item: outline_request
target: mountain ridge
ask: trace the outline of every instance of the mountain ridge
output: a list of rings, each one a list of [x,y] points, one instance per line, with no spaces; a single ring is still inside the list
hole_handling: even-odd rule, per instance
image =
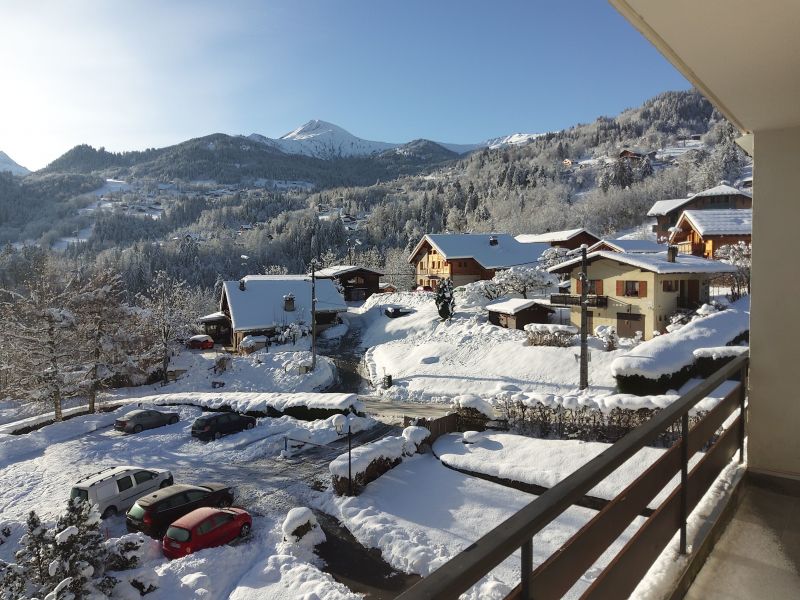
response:
[[[4,152],[0,150],[0,172],[10,172],[14,175],[19,175],[23,176],[28,174],[31,172],[27,168],[17,163],[9,156]]]

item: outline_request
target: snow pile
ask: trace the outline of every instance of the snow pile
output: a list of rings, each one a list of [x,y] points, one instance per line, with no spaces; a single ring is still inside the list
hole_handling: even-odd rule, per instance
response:
[[[734,358],[740,355],[745,354],[749,351],[749,347],[745,346],[723,346],[719,347],[701,348],[693,350],[693,355],[696,359],[705,358],[716,360],[726,358]]]
[[[491,403],[474,394],[463,394],[452,398],[453,407],[457,410],[470,408],[479,412],[489,418],[494,418],[495,414],[494,408]]]
[[[422,443],[430,436],[430,432],[427,428],[419,426],[410,426],[403,429],[402,436],[405,441],[405,454],[414,454]]]
[[[345,412],[364,412],[364,407],[355,394],[337,393],[287,393],[265,392],[232,392],[226,393],[196,392],[194,393],[172,393],[142,397],[141,401],[161,405],[174,405],[187,404],[215,410],[225,407],[240,413],[253,412],[266,414],[270,408],[282,413],[292,407],[304,407],[310,409],[320,409]]]
[[[649,379],[656,379],[676,373],[693,364],[695,360],[693,353],[698,348],[724,346],[749,330],[749,298],[743,298],[735,303],[728,309],[693,321],[673,333],[662,335],[641,344],[629,353],[615,359],[611,365],[611,373],[616,377],[640,376]]]
[[[331,462],[329,466],[330,473],[334,476],[347,479],[349,472],[351,466],[353,479],[357,479],[357,475],[364,475],[371,463],[380,459],[385,459],[389,461],[402,460],[406,446],[403,436],[388,436],[375,441],[352,449],[351,453],[353,462],[349,463],[347,453],[340,455]]]
[[[483,438],[482,432],[472,431],[467,431],[463,433],[462,440],[463,444],[474,444],[480,442]]]
[[[576,334],[580,331],[576,326],[570,325],[546,324],[531,323],[524,326],[524,330],[527,332],[538,333],[555,333]]]
[[[282,527],[284,540],[292,544],[301,544],[310,548],[326,541],[325,535],[312,511],[308,508],[304,507],[297,507],[290,510],[283,522]]]

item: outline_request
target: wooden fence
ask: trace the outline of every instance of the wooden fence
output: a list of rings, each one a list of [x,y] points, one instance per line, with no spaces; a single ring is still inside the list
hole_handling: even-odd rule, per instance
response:
[[[459,431],[459,416],[456,412],[448,415],[434,419],[416,418],[404,416],[404,428],[413,425],[424,427],[429,430],[431,434],[427,441],[431,444],[442,435]]]

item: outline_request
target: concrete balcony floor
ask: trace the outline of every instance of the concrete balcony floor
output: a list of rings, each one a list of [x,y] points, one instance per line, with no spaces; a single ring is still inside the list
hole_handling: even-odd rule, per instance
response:
[[[774,479],[749,476],[744,479],[741,501],[729,523],[685,596],[687,600],[788,599],[800,598],[800,482],[776,483]]]

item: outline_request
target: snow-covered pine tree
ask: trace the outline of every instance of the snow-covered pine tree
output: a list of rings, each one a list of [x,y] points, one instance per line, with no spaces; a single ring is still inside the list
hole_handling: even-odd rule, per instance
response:
[[[69,502],[67,511],[59,517],[53,530],[53,559],[49,566],[49,573],[52,582],[59,583],[68,578],[71,580],[65,589],[72,593],[76,599],[84,598],[89,594],[91,580],[102,575],[108,555],[108,551],[104,542],[104,538],[100,530],[100,516],[95,506],[78,498]]]
[[[11,574],[11,585],[16,585],[16,575],[22,574],[27,597],[37,596],[50,585],[52,578],[49,569],[54,558],[53,549],[53,534],[43,524],[35,511],[30,511],[26,523],[26,531],[20,541],[20,548],[15,554],[16,567]],[[20,596],[13,596],[14,600]]]
[[[147,291],[137,296],[140,305],[144,309],[140,315],[140,323],[142,328],[153,342],[153,353],[159,357],[162,367],[162,378],[165,383],[172,350],[177,346],[179,340],[188,336],[192,329],[192,324],[197,315],[192,314],[187,301],[187,292],[185,282],[173,279],[164,271],[157,271]]]
[[[557,278],[546,271],[537,267],[520,265],[516,266],[497,272],[492,281],[508,293],[517,293],[527,299],[528,292],[538,295],[544,294],[553,286],[558,282]]]
[[[444,320],[450,319],[453,315],[455,304],[452,281],[448,278],[440,281],[435,294],[435,301],[439,315]]]
[[[55,421],[62,421],[62,400],[77,390],[78,379],[72,369],[79,365],[74,348],[76,337],[75,317],[70,309],[72,290],[48,263],[40,270],[31,274],[26,282],[22,292],[8,292],[4,294],[6,300],[0,303],[0,317],[5,339],[14,353],[14,368],[9,380],[9,391],[18,397],[49,404],[53,408]]]

